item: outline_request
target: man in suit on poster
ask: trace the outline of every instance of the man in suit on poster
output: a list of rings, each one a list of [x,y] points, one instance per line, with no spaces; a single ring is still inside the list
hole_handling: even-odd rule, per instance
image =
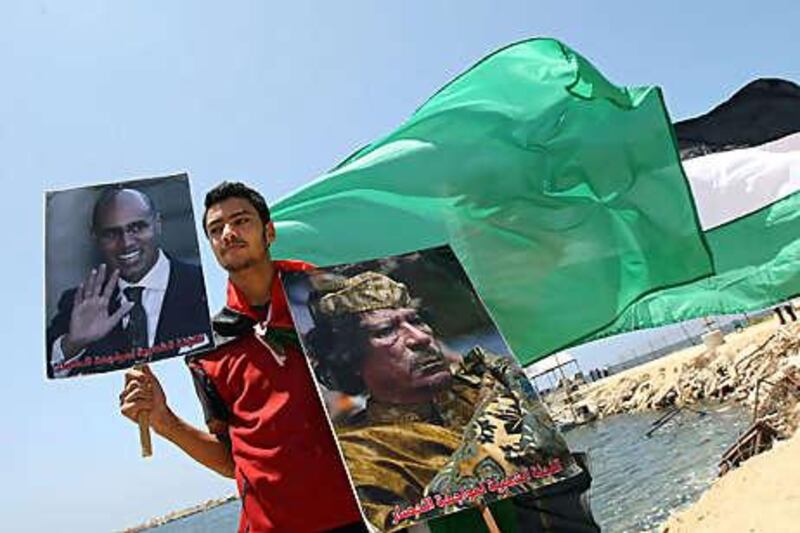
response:
[[[185,346],[196,347],[209,342],[211,335],[203,278],[200,268],[168,257],[160,247],[161,218],[151,198],[139,190],[110,186],[103,191],[94,206],[91,224],[92,237],[105,262],[92,270],[79,286],[64,292],[59,299],[58,311],[47,329],[48,374],[51,378],[98,372],[131,366],[134,361],[160,359],[173,355]]]

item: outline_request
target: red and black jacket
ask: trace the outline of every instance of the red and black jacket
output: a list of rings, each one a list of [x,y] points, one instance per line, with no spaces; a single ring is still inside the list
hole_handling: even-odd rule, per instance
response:
[[[236,469],[235,477],[242,500],[240,531],[323,531],[361,520],[359,512],[305,357],[300,347],[280,280],[275,275],[269,309],[256,309],[249,305],[236,287],[229,282],[227,305],[213,320],[217,348],[213,351],[187,360],[202,404],[209,429],[229,443]],[[275,262],[277,272],[311,269],[309,264],[293,261]]]

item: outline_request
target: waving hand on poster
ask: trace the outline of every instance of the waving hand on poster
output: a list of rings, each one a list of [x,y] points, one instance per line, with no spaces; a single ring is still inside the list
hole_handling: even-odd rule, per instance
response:
[[[54,350],[60,349],[65,359],[70,359],[76,356],[92,343],[106,336],[121,320],[130,311],[134,304],[128,301],[123,302],[116,311],[110,313],[108,308],[111,296],[119,278],[119,270],[114,270],[106,281],[106,265],[102,263],[97,270],[93,269],[85,281],[75,290],[68,334],[60,338],[60,345],[55,345]]]

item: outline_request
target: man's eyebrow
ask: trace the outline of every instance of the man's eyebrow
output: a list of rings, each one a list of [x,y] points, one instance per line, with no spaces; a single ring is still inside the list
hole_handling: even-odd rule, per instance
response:
[[[365,323],[364,326],[369,329],[380,329],[384,327],[390,326],[394,324],[394,320],[390,319],[383,319],[378,321]]]
[[[207,222],[207,226],[210,227],[218,223],[221,223],[225,218],[230,219],[243,215],[252,215],[250,212],[244,209],[239,210],[234,212],[230,214],[226,217],[219,216],[215,218],[212,218]]]
[[[125,224],[111,225],[107,226],[103,226],[99,228],[100,231],[111,230],[119,230],[130,227],[135,224],[142,224],[149,225],[152,221],[147,217],[137,219],[129,222]]]
[[[389,323],[393,321],[393,317],[380,316],[382,317],[374,317],[364,318],[362,322],[363,325],[366,326],[379,325]]]

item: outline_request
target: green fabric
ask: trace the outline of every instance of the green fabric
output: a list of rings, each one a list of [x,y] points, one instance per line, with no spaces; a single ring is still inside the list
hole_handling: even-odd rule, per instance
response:
[[[469,509],[432,520],[427,523],[431,533],[490,533],[482,516],[478,509]],[[488,507],[499,529],[504,533],[517,533],[517,515],[511,499],[507,499],[490,504]]]
[[[698,317],[720,314],[732,314],[762,309],[800,294],[800,193],[795,193],[760,210],[706,232],[706,237],[714,262],[716,275],[691,283],[651,294],[625,312],[613,325],[597,334],[597,338],[640,328],[658,326]]]
[[[275,258],[300,258],[321,265],[353,262],[447,244],[453,248],[519,361],[526,364],[604,328],[642,294],[709,275],[711,268],[659,90],[654,88],[624,89],[613,86],[585,60],[556,40],[536,39],[514,44],[489,56],[440,90],[394,132],[362,149],[332,171],[273,205],[278,237],[272,252]]]

